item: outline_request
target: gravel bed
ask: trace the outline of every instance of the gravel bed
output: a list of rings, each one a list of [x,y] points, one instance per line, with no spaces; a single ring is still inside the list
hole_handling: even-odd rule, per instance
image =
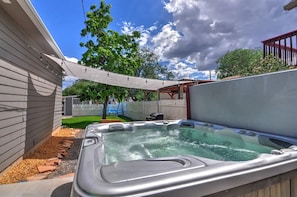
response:
[[[30,180],[35,180],[43,177],[37,176],[40,174],[38,170],[38,166],[46,166],[48,159],[57,157],[58,154],[63,147],[64,140],[73,141],[73,143],[70,148],[66,152],[67,156],[62,159],[56,170],[48,175],[48,178],[53,178],[59,176],[65,175],[70,173],[74,173],[77,163],[81,145],[84,134],[84,130],[68,128],[62,128],[58,132],[52,133],[52,135],[49,139],[23,158],[24,159],[19,162],[10,166],[10,167],[0,174],[0,184],[6,184],[22,182]]]
[[[83,138],[84,134],[84,130],[80,130],[77,134],[76,132],[75,138],[73,139],[73,143],[71,147],[67,152],[68,153],[66,157],[62,159],[61,158],[61,162],[58,168],[53,172],[48,175],[48,179],[49,179],[64,175],[71,173],[75,173],[76,168],[80,151],[81,145]]]

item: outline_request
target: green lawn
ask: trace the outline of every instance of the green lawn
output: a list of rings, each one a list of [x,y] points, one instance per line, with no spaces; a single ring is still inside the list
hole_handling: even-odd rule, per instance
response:
[[[99,121],[103,118],[100,116],[83,116],[81,117],[75,117],[62,119],[62,126],[70,128],[76,128],[85,129],[87,125],[97,122],[101,122]],[[123,122],[127,122],[132,121],[128,118],[123,116],[108,116],[107,119],[118,120],[122,121]]]

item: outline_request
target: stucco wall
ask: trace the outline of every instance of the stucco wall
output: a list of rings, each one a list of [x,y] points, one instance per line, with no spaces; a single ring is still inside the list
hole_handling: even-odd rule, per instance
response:
[[[145,120],[146,116],[147,116],[151,113],[159,111],[158,110],[158,102],[156,101],[146,101],[144,102],[127,102],[126,104],[125,115],[133,120]]]
[[[297,137],[297,123],[296,119],[297,115],[297,70],[286,71],[261,75],[219,82],[203,84],[191,87],[190,92],[191,120],[192,119],[220,124],[232,127],[243,128],[288,136]]]
[[[126,105],[125,116],[126,116],[134,120],[145,120],[146,117],[151,113],[155,112],[159,112],[164,114],[164,119],[170,120],[179,119],[186,119],[186,100],[184,99],[182,100],[162,100],[158,101],[142,102],[127,102]]]
[[[118,104],[110,105],[108,107],[115,109],[114,111],[119,108],[119,115],[123,114],[133,120],[145,120],[147,116],[151,113],[156,112],[160,112],[164,114],[164,119],[170,120],[181,119],[186,119],[186,100],[184,99],[182,100],[164,100],[156,101],[134,102],[126,102],[122,105],[118,106]],[[100,115],[102,114],[103,106],[102,104],[98,105],[73,105],[73,112],[72,116],[83,116]]]

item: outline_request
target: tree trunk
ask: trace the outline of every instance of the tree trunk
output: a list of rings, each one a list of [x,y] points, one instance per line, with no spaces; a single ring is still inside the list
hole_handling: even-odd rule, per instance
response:
[[[106,96],[104,101],[103,108],[103,112],[102,119],[106,119],[107,115],[107,106],[109,98],[109,96]]]

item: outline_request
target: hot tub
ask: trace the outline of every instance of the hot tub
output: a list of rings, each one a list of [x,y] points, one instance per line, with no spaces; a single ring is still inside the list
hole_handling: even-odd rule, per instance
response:
[[[174,121],[157,121],[124,123],[92,124],[86,128],[85,137],[83,141],[72,189],[72,196],[201,196],[208,195],[260,180],[296,169],[297,163],[297,139],[241,129],[229,128],[223,126],[196,121],[184,120]]]

